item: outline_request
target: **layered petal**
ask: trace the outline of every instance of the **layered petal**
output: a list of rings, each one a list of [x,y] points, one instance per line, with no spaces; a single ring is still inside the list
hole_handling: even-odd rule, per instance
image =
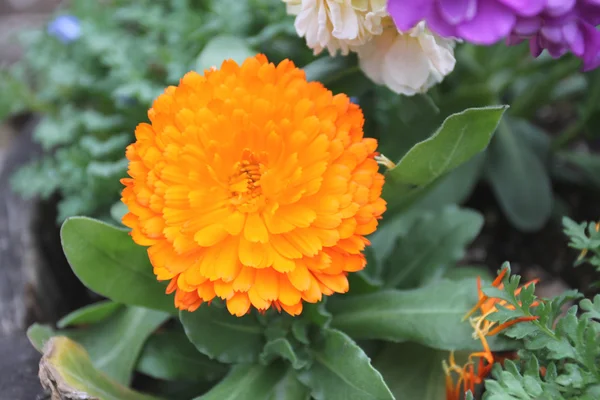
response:
[[[183,77],[178,86],[168,88],[157,98],[149,112],[150,123],[139,124],[135,142],[127,148],[130,178],[124,179],[123,201],[130,211],[123,219],[136,243],[146,246],[157,279],[170,281],[166,293],[175,293],[175,305],[182,310],[192,311],[217,297],[225,301],[230,314],[242,316],[254,308],[263,312],[272,307],[296,315],[302,311],[302,301],[317,302],[325,295],[347,292],[348,288],[347,274],[364,268],[364,257],[361,253],[367,241],[363,236],[374,232],[386,206],[380,195],[384,177],[379,174],[375,160],[376,140],[363,138],[363,114],[345,95],[334,95],[319,83],[307,82],[304,73],[287,60],[275,65],[259,54],[240,65],[226,60],[219,69],[208,70],[202,75],[192,72]],[[354,34],[341,24],[339,35]]]

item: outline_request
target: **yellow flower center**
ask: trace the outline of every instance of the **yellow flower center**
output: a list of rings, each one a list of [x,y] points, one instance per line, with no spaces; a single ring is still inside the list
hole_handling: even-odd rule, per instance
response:
[[[229,180],[229,188],[231,192],[231,204],[241,212],[256,212],[265,204],[260,181],[262,175],[266,170],[265,164],[261,161],[265,158],[263,153],[260,158],[248,149],[243,149],[242,160],[234,164],[234,173]]]

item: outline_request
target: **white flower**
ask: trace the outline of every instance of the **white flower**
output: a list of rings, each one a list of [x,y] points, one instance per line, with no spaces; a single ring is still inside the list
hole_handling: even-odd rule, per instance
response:
[[[367,76],[376,83],[385,85],[396,93],[408,95],[425,92],[432,86],[440,82],[453,70],[455,65],[454,50],[455,41],[448,39],[442,38],[427,30],[424,22],[420,22],[417,26],[404,33],[399,32],[393,24],[387,24],[382,34],[374,38],[356,50],[359,57],[360,67]]]
[[[319,54],[326,48],[333,57],[339,49],[343,55],[347,55],[349,51],[363,45],[376,35],[380,35],[383,31],[382,20],[387,14],[386,9],[386,0],[283,0],[287,5],[288,14],[296,15],[295,26],[297,32],[301,37],[305,37],[309,47],[313,49],[315,54]]]

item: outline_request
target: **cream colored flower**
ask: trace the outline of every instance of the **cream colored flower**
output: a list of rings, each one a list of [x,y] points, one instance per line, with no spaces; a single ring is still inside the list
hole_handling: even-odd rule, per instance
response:
[[[295,26],[298,35],[306,38],[307,45],[314,50],[314,54],[319,54],[326,48],[333,57],[340,50],[343,56],[368,42],[374,36],[379,35],[383,32],[382,19],[387,16],[386,7],[386,0],[282,0],[287,4],[288,14],[296,15]]]
[[[442,38],[426,29],[424,22],[420,22],[416,27],[404,33],[399,32],[391,21],[385,21],[386,26],[382,34],[374,38],[356,50],[359,57],[360,67],[367,76],[376,83],[385,85],[393,91],[400,94],[411,95],[424,92],[439,82],[455,68],[454,49],[455,41]]]

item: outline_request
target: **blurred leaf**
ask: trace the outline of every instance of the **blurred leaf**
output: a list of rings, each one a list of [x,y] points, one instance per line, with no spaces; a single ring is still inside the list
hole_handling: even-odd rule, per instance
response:
[[[212,67],[220,68],[222,63],[226,60],[231,59],[241,65],[246,59],[257,54],[249,47],[244,39],[239,37],[222,35],[216,37],[206,44],[206,45],[198,57],[195,67],[196,71],[201,74]]]
[[[299,381],[296,372],[290,367],[284,377],[278,382],[268,400],[311,400],[310,390]]]
[[[41,353],[43,352],[43,347],[55,334],[54,330],[50,327],[46,325],[42,325],[37,323],[33,323],[28,329],[27,332],[27,336],[32,345]]]
[[[521,137],[521,129],[526,129],[526,125],[509,121],[501,123],[497,134],[488,152],[488,161],[486,167],[486,176],[489,181],[502,209],[512,224],[524,231],[534,231],[541,228],[547,221],[551,214],[553,197],[550,180],[548,173],[539,157]]]
[[[388,288],[396,287],[402,289],[413,288],[423,285],[435,272],[439,267],[451,265],[463,256],[465,248],[478,234],[483,224],[483,218],[481,214],[475,211],[449,206],[438,212],[422,214],[420,218],[415,221],[408,235],[396,236],[394,247],[390,249],[376,248],[377,252],[385,255],[385,267],[383,281]]]
[[[89,135],[83,137],[80,141],[81,146],[90,153],[92,157],[97,158],[109,156],[117,153],[122,154],[127,145],[131,142],[130,134],[126,133],[116,134],[105,140],[101,140],[94,136]]]
[[[53,397],[86,400],[100,399],[105,400],[157,400],[157,398],[136,392],[120,384],[96,369],[92,364],[90,359],[83,347],[66,337],[55,337],[48,342],[44,349],[44,354],[40,364],[40,380],[43,386],[53,390]]]
[[[373,92],[370,97],[366,99],[365,113],[368,113],[370,104],[368,102],[375,104],[375,115],[371,118],[377,121],[376,131],[379,144],[377,150],[391,159],[399,159],[416,144],[430,137],[444,120],[444,116],[428,94],[417,94],[413,96],[401,96],[384,87],[377,87]],[[368,133],[373,129],[364,129]],[[366,121],[371,124],[375,121]]]
[[[485,108],[468,109],[460,113],[452,115],[446,119],[438,131],[428,139],[415,145],[412,149],[408,151],[395,167],[389,170],[386,175],[387,179],[384,189],[384,197],[389,203],[388,210],[395,210],[404,208],[424,193],[425,188],[440,177],[467,161],[486,148],[507,106],[497,106]]]
[[[183,332],[171,330],[158,332],[150,337],[145,344],[136,367],[137,371],[157,379],[172,380],[199,381],[203,380],[210,381],[220,378],[226,374],[227,370],[226,366],[210,359],[196,349]]]
[[[447,270],[444,274],[443,277],[450,280],[454,280],[458,281],[476,278],[479,277],[484,281],[489,281],[490,283],[493,279],[487,267],[483,265],[479,266],[464,266],[456,266]]]
[[[267,365],[272,361],[279,358],[282,358],[290,362],[294,369],[300,369],[307,365],[308,361],[302,354],[298,354],[292,346],[289,340],[285,338],[276,338],[276,339],[268,341],[264,347],[264,349],[260,355],[260,360],[262,364]]]
[[[459,205],[468,199],[478,182],[483,173],[486,158],[484,153],[480,153],[470,160],[451,171],[446,175],[431,185],[431,189],[410,209],[410,213],[413,209],[424,210],[435,210],[449,204],[455,204]]]
[[[268,399],[287,370],[280,365],[274,364],[267,367],[261,365],[245,364],[239,364],[232,368],[231,372],[218,384],[212,390],[194,400],[233,400]]]
[[[320,400],[374,399],[372,400],[394,399],[379,372],[371,365],[370,360],[360,347],[344,333],[336,330],[324,329],[321,333],[321,337],[314,345],[312,351],[315,361],[309,369],[301,373],[299,378],[302,383],[311,388],[313,398]]]
[[[113,205],[110,209],[110,214],[114,221],[120,224],[122,224],[122,220],[125,214],[129,212],[127,205],[126,205],[121,201],[119,201],[113,204]]]
[[[442,400],[446,400],[445,377],[442,361],[448,359],[450,352],[431,349],[414,343],[405,343],[401,344],[388,344],[374,360],[373,365],[382,375],[396,399]]]
[[[109,300],[101,301],[81,308],[65,316],[57,322],[57,328],[64,328],[75,325],[93,324],[101,321],[107,318],[121,308],[122,305]]]
[[[308,81],[316,81],[321,83],[335,94],[344,93],[350,96],[360,96],[369,88],[373,86],[372,82],[364,76],[358,65],[356,56],[334,57],[323,56],[303,67]]]
[[[468,321],[461,321],[462,317],[477,303],[477,287],[474,279],[456,281],[443,280],[414,290],[386,290],[375,293],[355,296],[349,295],[332,297],[328,303],[328,308],[333,315],[331,326],[346,333],[355,339],[372,339],[396,342],[412,341],[430,347],[443,350],[480,350],[480,343],[471,337],[472,329]],[[490,341],[491,348],[496,351],[516,348],[514,344],[498,337]]]
[[[575,168],[579,175],[576,175],[577,178],[581,177],[581,180],[575,179],[569,179],[576,183],[585,184],[587,183],[593,185],[593,187],[600,189],[600,156],[594,154],[571,151],[564,151],[557,154],[558,159]],[[564,174],[561,176],[565,177],[568,176]]]
[[[85,329],[80,329],[63,332],[69,337],[85,347],[90,356],[95,367],[103,371],[117,381],[125,384],[129,384],[137,360],[145,342],[152,333],[169,318],[169,314],[139,307],[124,307],[102,322],[91,325]]]
[[[33,324],[28,331],[28,336],[38,351],[53,337],[60,336],[66,336],[82,345],[90,355],[94,366],[105,373],[113,379],[124,384],[129,384],[135,365],[145,341],[157,328],[169,318],[168,314],[162,312],[136,307],[123,307],[104,320],[84,328],[55,331],[47,326]]]
[[[541,71],[537,74],[528,76],[527,79],[523,80],[524,84],[515,96],[511,106],[511,114],[518,117],[531,118],[538,109],[543,105],[548,103],[551,99],[553,90],[560,81],[572,74],[580,67],[580,61],[575,58],[568,58],[554,63],[551,68]]]
[[[65,221],[61,230],[61,240],[64,252],[73,270],[82,283],[92,290],[117,302],[130,305],[136,305],[175,313],[172,297],[165,295],[165,286],[157,281],[147,255],[146,249],[135,244],[127,232],[99,221],[83,217],[72,217]]]
[[[180,319],[188,338],[200,352],[223,363],[247,363],[257,361],[264,345],[263,329],[253,314],[240,317],[231,316],[225,309],[205,305],[193,312],[180,311]]]

